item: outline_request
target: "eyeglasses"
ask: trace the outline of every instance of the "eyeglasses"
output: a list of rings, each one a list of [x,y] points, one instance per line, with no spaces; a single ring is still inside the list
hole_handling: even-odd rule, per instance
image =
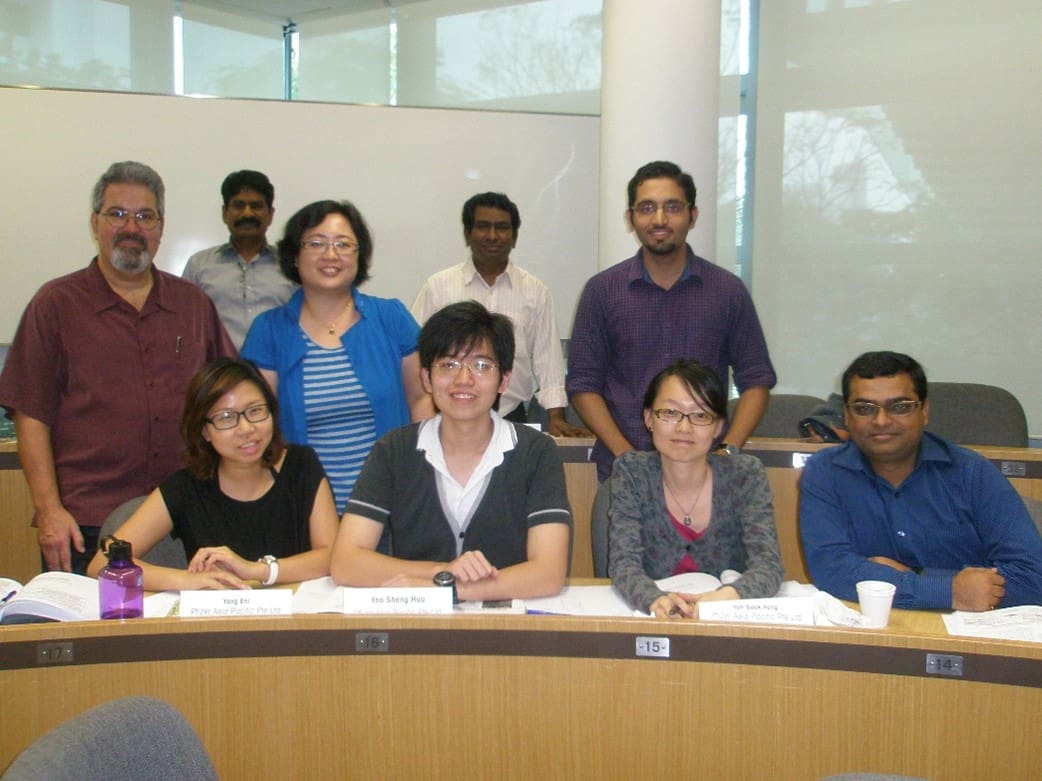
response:
[[[668,424],[675,425],[686,419],[691,425],[698,426],[707,426],[713,424],[717,418],[714,414],[701,410],[688,413],[684,413],[678,410],[666,408],[662,408],[653,410],[653,415],[659,420]]]
[[[148,210],[142,210],[133,213],[126,209],[117,207],[114,207],[100,213],[111,226],[118,228],[122,227],[127,224],[131,218],[144,230],[153,230],[158,224],[161,218],[154,211]]]
[[[923,404],[918,400],[899,400],[880,405],[872,402],[860,401],[845,404],[846,408],[855,416],[865,418],[874,418],[880,410],[885,410],[889,416],[900,417],[909,415]]]
[[[484,377],[490,375],[496,370],[497,366],[495,362],[485,359],[477,359],[470,361],[463,361],[452,359],[436,362],[433,367],[438,371],[444,374],[458,374],[465,366],[471,374],[478,377]]]
[[[204,419],[218,430],[228,430],[237,427],[242,416],[250,423],[258,423],[268,419],[271,415],[269,404],[263,403],[250,406],[241,411],[229,410],[224,410],[209,418]]]
[[[315,238],[301,243],[301,248],[310,253],[318,255],[323,254],[331,247],[336,255],[347,257],[355,255],[359,250],[359,246],[357,243],[341,240],[330,241]]]
[[[639,202],[632,207],[633,211],[642,216],[654,216],[660,208],[668,215],[674,216],[680,214],[689,209],[691,205],[682,201],[673,199],[660,204],[650,200]]]

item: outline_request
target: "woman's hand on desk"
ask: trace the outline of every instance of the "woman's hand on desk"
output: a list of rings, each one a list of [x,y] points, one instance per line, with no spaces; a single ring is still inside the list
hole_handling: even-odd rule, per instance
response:
[[[209,575],[222,585],[213,585],[208,588],[249,588],[245,581],[251,580],[264,581],[268,576],[268,565],[258,561],[247,561],[226,546],[201,548],[196,552],[188,566],[188,573]]]
[[[732,600],[741,598],[732,586],[725,586],[717,590],[695,595],[684,593],[670,592],[655,600],[650,607],[649,612],[653,617],[666,618],[698,618],[697,605],[700,601],[727,600]]]
[[[648,611],[652,617],[661,618],[697,618],[697,613],[695,607],[698,597],[690,594],[673,592],[669,592],[653,601]]]
[[[713,591],[706,592],[699,595],[694,598],[696,602],[701,601],[736,600],[741,598],[737,591],[733,587],[728,585],[717,589]]]

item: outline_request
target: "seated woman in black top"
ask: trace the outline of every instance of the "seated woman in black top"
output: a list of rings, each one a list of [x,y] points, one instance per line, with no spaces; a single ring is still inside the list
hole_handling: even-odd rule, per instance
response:
[[[218,359],[199,372],[190,383],[181,424],[186,468],[167,478],[116,533],[132,544],[135,557],[141,557],[168,534],[183,541],[189,563],[186,571],[141,562],[146,590],[247,588],[250,580],[269,585],[278,582],[295,582],[327,575],[338,522],[331,489],[315,453],[307,446],[285,445],[277,425],[277,402],[273,392],[252,364],[238,359]],[[103,552],[97,553],[87,572],[95,578],[106,562]]]

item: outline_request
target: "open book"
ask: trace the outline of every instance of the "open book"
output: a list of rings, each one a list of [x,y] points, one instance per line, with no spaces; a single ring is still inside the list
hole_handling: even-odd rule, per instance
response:
[[[0,607],[0,625],[49,621],[75,621],[99,619],[98,581],[92,578],[65,572],[52,571],[37,575],[24,586],[13,580],[0,578],[0,600],[15,591]]]

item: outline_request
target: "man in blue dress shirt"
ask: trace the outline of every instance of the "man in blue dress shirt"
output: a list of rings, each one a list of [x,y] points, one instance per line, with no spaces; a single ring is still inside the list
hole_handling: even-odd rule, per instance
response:
[[[800,531],[809,574],[817,587],[846,600],[856,600],[855,585],[860,580],[884,580],[896,585],[894,604],[898,608],[979,611],[1025,604],[1042,604],[1042,540],[1024,505],[1007,479],[983,456],[924,431],[928,420],[927,382],[922,367],[909,356],[891,352],[869,352],[858,357],[843,374],[842,387],[850,442],[818,452],[808,461],[801,480]]]

